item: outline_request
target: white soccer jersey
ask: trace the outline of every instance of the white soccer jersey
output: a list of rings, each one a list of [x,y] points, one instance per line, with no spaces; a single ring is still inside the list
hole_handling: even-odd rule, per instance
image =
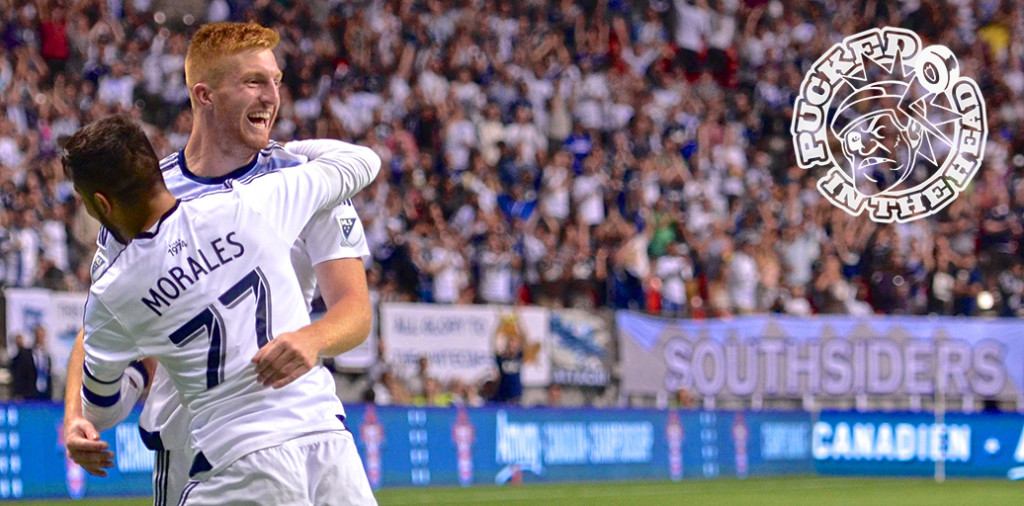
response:
[[[351,201],[347,200],[331,210],[318,211],[310,221],[290,251],[293,267],[308,307],[314,295],[316,285],[314,265],[333,259],[369,257],[369,250],[357,212]],[[284,148],[272,140],[250,163],[223,176],[214,178],[197,176],[188,170],[183,150],[176,152],[164,158],[160,163],[162,174],[169,191],[178,198],[188,198],[223,189],[226,182],[240,180],[264,173],[297,166],[307,161],[307,157]],[[157,368],[139,422],[143,440],[151,450],[185,449],[187,443],[188,431],[188,420],[173,384],[161,366]],[[94,280],[105,271],[110,259],[114,258],[125,248],[104,228],[99,234],[91,272]]]
[[[351,201],[347,200],[332,210],[320,211],[313,217],[296,242],[292,254],[293,264],[307,303],[311,303],[315,290],[315,278],[313,266],[325,261],[343,258],[366,258],[370,255],[360,219]],[[279,143],[272,141],[250,163],[223,176],[213,178],[197,176],[188,170],[183,149],[166,157],[160,162],[162,174],[169,191],[178,198],[187,198],[222,189],[225,182],[243,179],[266,172],[297,166],[307,161],[306,157],[283,148]],[[104,228],[97,238],[97,249],[91,269],[93,280],[104,270],[110,258],[115,257],[124,247]]]
[[[130,242],[94,281],[86,307],[84,396],[87,411],[117,404],[121,374],[130,362],[146,356],[156,357],[169,375],[188,410],[190,451],[196,455],[197,471],[222,469],[239,456],[286,441],[299,435],[345,428],[337,416],[343,414],[330,373],[320,366],[278,390],[260,385],[251,360],[261,346],[282,332],[293,331],[309,323],[299,284],[289,262],[282,261],[310,218],[320,209],[330,209],[368,184],[379,170],[380,160],[371,150],[338,141],[304,141],[289,144],[288,151],[320,155],[300,169],[267,172],[200,198],[182,200],[151,229]]]

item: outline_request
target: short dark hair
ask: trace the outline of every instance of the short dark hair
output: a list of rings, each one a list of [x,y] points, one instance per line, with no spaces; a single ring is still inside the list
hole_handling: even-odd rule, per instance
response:
[[[152,146],[141,127],[128,117],[121,115],[114,115],[93,122],[81,128],[67,140],[62,158],[63,169],[77,188],[84,191],[99,192],[122,203],[129,203],[150,196],[154,189],[163,186],[163,179],[159,167],[159,161]]]

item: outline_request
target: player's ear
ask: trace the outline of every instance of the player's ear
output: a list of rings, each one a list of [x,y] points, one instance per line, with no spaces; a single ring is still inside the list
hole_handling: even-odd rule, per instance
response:
[[[112,201],[107,196],[100,192],[93,192],[92,197],[94,203],[97,211],[103,216],[109,216],[113,209]]]
[[[206,83],[201,82],[195,84],[192,88],[192,93],[195,98],[197,103],[203,106],[212,105],[212,88]]]

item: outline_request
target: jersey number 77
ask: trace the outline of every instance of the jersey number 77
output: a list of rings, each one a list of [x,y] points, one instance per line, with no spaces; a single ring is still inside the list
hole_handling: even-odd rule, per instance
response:
[[[185,346],[201,335],[209,336],[209,346],[206,374],[207,389],[213,388],[223,381],[224,373],[224,324],[223,319],[215,304],[210,304],[199,313],[169,335],[171,342],[180,348]],[[228,309],[233,308],[251,293],[255,298],[255,332],[258,348],[265,346],[271,338],[267,330],[271,328],[269,307],[270,299],[269,286],[261,270],[258,266],[218,297],[218,302]]]

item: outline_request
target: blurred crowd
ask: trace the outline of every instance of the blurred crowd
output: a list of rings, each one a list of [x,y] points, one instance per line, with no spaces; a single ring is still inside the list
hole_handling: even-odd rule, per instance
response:
[[[789,313],[1024,314],[1024,222],[1024,99],[1024,6],[1012,1],[933,1],[593,0],[426,0],[308,1],[0,0],[0,280],[5,286],[85,290],[97,224],[85,216],[59,166],[59,141],[90,120],[126,111],[144,123],[161,157],[184,147],[192,123],[183,72],[186,43],[199,23],[254,20],[282,34],[277,51],[284,75],[274,139],[333,137],[368,145],[378,152],[386,165],[377,181],[356,200],[373,256],[367,265],[371,286],[385,300],[455,303],[524,303],[550,306],[631,308],[669,316],[704,317],[772,311]],[[882,25],[914,29],[926,44],[944,44],[960,57],[961,73],[977,80],[987,101],[989,138],[982,168],[970,188],[942,213],[908,224],[878,225],[863,216],[851,217],[822,198],[814,186],[819,176],[796,166],[789,131],[794,100],[808,66],[844,36]]]

